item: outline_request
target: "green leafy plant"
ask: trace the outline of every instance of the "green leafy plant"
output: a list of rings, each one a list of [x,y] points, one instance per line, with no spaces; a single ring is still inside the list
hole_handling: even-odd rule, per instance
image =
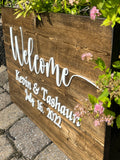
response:
[[[95,20],[96,16],[104,17],[105,19],[102,24],[103,25],[107,26],[110,25],[113,27],[114,27],[116,23],[120,23],[120,4],[119,0],[78,0],[27,0],[29,1],[23,0],[6,0],[5,6],[6,4],[8,7],[8,3],[11,7],[16,6],[17,6],[16,13],[16,18],[18,18],[21,16],[27,17],[25,16],[28,15],[33,12],[40,21],[41,19],[40,14],[44,12],[52,12],[56,13],[59,12],[68,14],[72,14],[77,15],[75,14],[82,15],[89,15],[89,11],[91,19]],[[90,11],[91,9],[91,13]]]
[[[68,2],[70,1],[66,0],[31,0],[27,1],[25,0],[21,0],[16,4],[18,4],[20,9],[21,10],[17,9],[16,10],[17,17],[15,18],[19,18],[20,16],[24,16],[24,17],[28,14],[32,13],[32,12],[36,15],[39,20],[41,20],[40,13],[47,12],[52,12],[56,13],[59,12],[69,14],[67,13],[72,14],[80,14],[80,12],[85,13],[86,13],[88,9],[87,8],[85,9],[87,3],[84,1],[86,0],[82,1],[75,1],[75,3],[73,5]]]
[[[86,109],[86,116],[89,112],[90,113],[92,114],[94,118],[94,122],[95,126],[99,126],[100,125],[104,122],[107,122],[107,124],[112,126],[115,121],[118,128],[120,128],[120,114],[117,113],[114,105],[114,109],[111,108],[111,105],[113,101],[117,104],[116,105],[120,106],[120,72],[118,71],[112,71],[111,69],[107,68],[104,62],[101,58],[98,57],[95,61],[92,57],[92,62],[93,61],[94,61],[96,65],[95,68],[98,68],[101,72],[102,70],[103,74],[99,76],[97,81],[96,84],[98,89],[99,95],[100,96],[96,97],[92,95],[88,95],[89,102],[90,102]],[[112,66],[116,69],[120,69],[120,61],[115,61]],[[77,111],[75,114],[77,113],[77,116],[81,119],[81,115],[77,112],[80,112],[80,107],[78,107]],[[84,57],[83,61],[85,58],[86,57],[90,56],[93,57],[90,54],[86,53],[88,54],[83,54],[82,57]],[[76,111],[76,106],[75,109]]]
[[[97,6],[97,7],[100,11],[102,15],[102,16],[106,18],[103,23],[102,25],[109,26],[107,25],[111,25],[113,27],[115,26],[116,22],[119,23],[120,23],[120,1],[118,0],[100,0],[94,1],[96,0],[91,0],[91,2],[93,6]]]

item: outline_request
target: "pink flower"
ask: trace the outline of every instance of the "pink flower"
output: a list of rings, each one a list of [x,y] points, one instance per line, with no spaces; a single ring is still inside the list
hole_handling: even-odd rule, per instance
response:
[[[81,55],[81,59],[82,61],[85,60],[86,57],[87,61],[92,60],[93,55],[90,53],[85,53]]]
[[[100,121],[98,119],[94,121],[94,126],[97,127],[95,126],[100,126]]]
[[[100,118],[100,123],[103,123],[105,120],[105,118],[103,117]]]
[[[80,3],[78,2],[80,1],[75,1],[76,4]]]
[[[113,124],[114,117],[109,115],[108,117],[105,117],[105,121],[107,124],[109,126]]]
[[[74,117],[84,117],[84,116],[86,113],[85,107],[84,109],[80,104],[77,104],[74,108],[75,112],[76,111],[74,115],[76,116]]]
[[[76,115],[74,116],[80,118],[80,114],[78,110],[77,113],[76,111],[74,115]]]
[[[102,105],[104,104],[101,102],[98,103],[100,104],[96,104],[94,108],[94,112],[97,113],[99,112],[101,115],[104,111],[104,107]]]
[[[69,2],[72,6],[74,4],[72,3],[76,0],[69,0]]]
[[[114,73],[112,73],[111,76],[112,80],[114,76]]]
[[[97,6],[94,6],[90,11],[90,16],[91,20],[95,20],[96,16],[100,16],[102,14],[98,11],[100,10],[95,7]]]

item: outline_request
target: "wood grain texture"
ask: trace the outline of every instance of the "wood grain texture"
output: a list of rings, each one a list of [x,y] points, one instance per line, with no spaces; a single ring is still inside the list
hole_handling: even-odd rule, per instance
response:
[[[82,79],[78,78],[74,78],[70,86],[66,88],[63,84],[60,88],[55,85],[55,75],[50,75],[49,79],[43,74],[36,75],[34,72],[30,72],[27,64],[22,67],[20,67],[19,63],[13,59],[10,41],[9,27],[13,26],[13,34],[20,37],[20,33],[19,28],[21,26],[23,30],[24,40],[24,46],[26,50],[27,48],[28,37],[32,37],[34,41],[34,51],[32,61],[35,54],[37,54],[41,57],[46,61],[48,61],[50,57],[54,57],[56,64],[59,64],[61,70],[65,67],[69,69],[69,74],[68,79],[72,75],[76,74],[81,75],[94,82],[97,78],[100,73],[99,71],[93,69],[93,63],[90,63],[81,61],[81,55],[86,52],[91,52],[95,58],[99,56],[99,57],[103,58],[107,65],[110,66],[111,61],[112,39],[112,29],[108,27],[101,27],[100,25],[103,19],[99,19],[94,22],[87,17],[69,15],[59,14],[42,14],[42,22],[36,22],[36,21],[33,15],[24,19],[24,18],[17,19],[17,21],[13,15],[14,11],[15,10],[2,8],[2,13],[5,47],[7,64],[10,88],[10,94],[13,102],[15,102],[32,120],[43,131],[55,144],[69,156],[71,160],[103,160],[104,152],[105,128],[105,124],[100,128],[94,127],[92,117],[88,117],[83,119],[82,124],[79,128],[56,110],[42,100],[42,93],[35,95],[32,90],[31,92],[35,101],[39,100],[43,103],[45,114],[43,114],[37,109],[37,105],[35,102],[35,107],[32,107],[28,101],[25,101],[25,87],[15,80],[15,70],[17,69],[23,77],[27,76],[29,81],[33,84],[36,83],[41,87],[48,89],[48,94],[52,97],[59,96],[59,102],[64,105],[72,111],[74,110],[74,106],[79,103],[84,103],[88,97],[88,93],[90,94],[97,95],[96,88],[86,81]],[[48,112],[46,109],[48,107],[56,113],[62,118],[61,129],[56,126],[53,122],[49,120],[46,116]],[[21,41],[19,37],[19,45],[21,51]]]

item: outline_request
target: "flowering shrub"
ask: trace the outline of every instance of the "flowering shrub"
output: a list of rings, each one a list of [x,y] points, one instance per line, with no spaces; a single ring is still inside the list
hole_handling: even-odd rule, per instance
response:
[[[120,115],[117,114],[115,110],[111,110],[111,105],[113,100],[117,105],[120,105],[120,72],[116,71],[112,72],[112,70],[108,68],[106,68],[104,61],[100,58],[98,57],[96,60],[94,59],[92,54],[90,53],[84,53],[86,54],[82,54],[81,59],[84,60],[86,59],[87,61],[91,60],[93,61],[98,65],[94,67],[97,68],[98,68],[104,73],[98,77],[98,81],[96,83],[98,90],[98,91],[100,94],[96,99],[96,97],[92,95],[88,95],[90,103],[87,103],[87,107],[86,105],[85,109],[83,105],[82,107],[85,110],[84,115],[81,116],[81,107],[80,105],[75,106],[74,111],[75,109],[75,115],[81,120],[82,117],[92,115],[94,119],[94,124],[95,126],[99,126],[104,122],[108,123],[106,124],[112,126],[114,122],[115,121],[118,128],[120,128]],[[113,63],[113,67],[117,69],[120,69],[120,61],[117,61]],[[76,110],[77,107],[77,112]]]
[[[96,19],[96,16],[104,17],[105,19],[102,25],[106,25],[104,26],[111,25],[113,28],[116,23],[120,23],[120,4],[119,0],[26,0],[2,0],[2,3],[1,1],[0,5],[3,5],[3,2],[5,2],[5,5],[16,6],[20,8],[20,10],[16,9],[17,18],[21,16],[25,16],[24,17],[32,12],[36,15],[39,20],[41,20],[40,13],[47,12],[60,12],[68,14],[74,14],[88,15],[90,14],[91,19],[94,20]]]

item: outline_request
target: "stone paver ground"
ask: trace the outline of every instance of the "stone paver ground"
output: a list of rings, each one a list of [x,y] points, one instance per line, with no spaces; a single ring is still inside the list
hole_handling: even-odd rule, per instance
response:
[[[63,152],[59,150],[57,146],[53,143],[51,141],[31,120],[13,103],[11,101],[9,93],[9,84],[8,79],[7,70],[5,66],[1,66],[0,69],[0,160],[68,160],[68,158]]]

